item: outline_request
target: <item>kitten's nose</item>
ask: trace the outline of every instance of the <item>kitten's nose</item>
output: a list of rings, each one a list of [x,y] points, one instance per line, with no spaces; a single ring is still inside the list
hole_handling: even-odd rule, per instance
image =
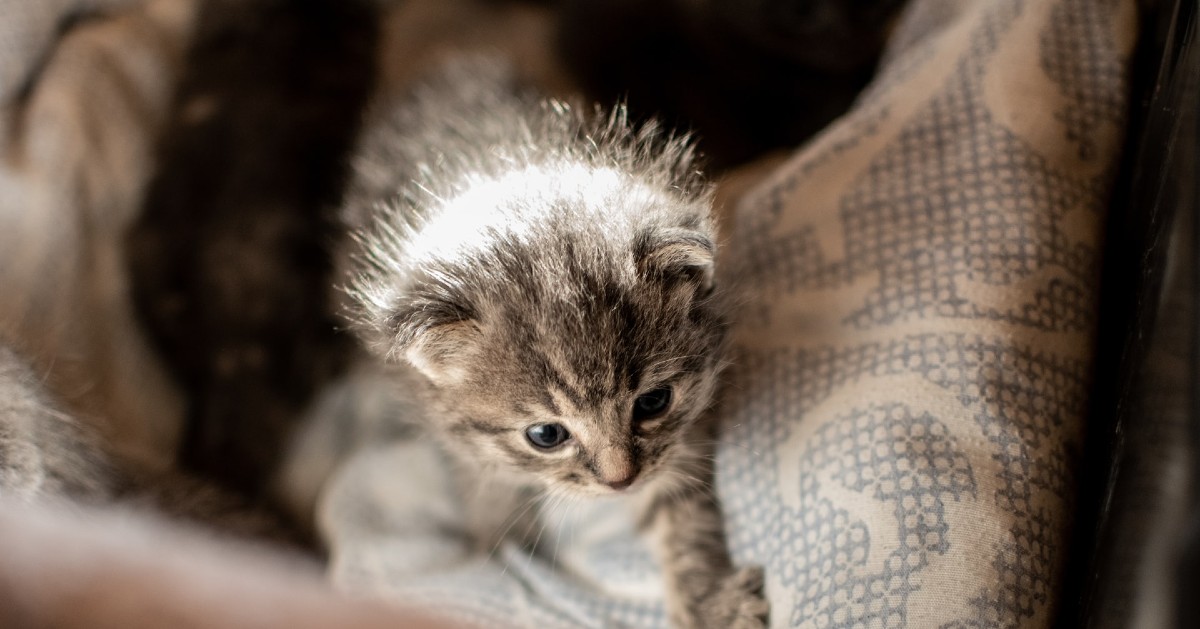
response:
[[[598,480],[603,484],[615,490],[622,490],[630,486],[636,478],[639,472],[638,468],[626,450],[614,447],[606,449],[600,453],[596,460]]]
[[[622,490],[630,486],[636,478],[636,473],[631,473],[626,477],[618,480],[604,481],[605,485],[615,490]]]

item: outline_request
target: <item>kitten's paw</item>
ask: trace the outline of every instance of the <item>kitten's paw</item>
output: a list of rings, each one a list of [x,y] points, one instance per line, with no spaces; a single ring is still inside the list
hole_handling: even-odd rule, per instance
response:
[[[715,592],[706,602],[706,627],[713,629],[764,629],[768,625],[769,604],[764,595],[764,571],[760,566],[742,568],[726,577]]]

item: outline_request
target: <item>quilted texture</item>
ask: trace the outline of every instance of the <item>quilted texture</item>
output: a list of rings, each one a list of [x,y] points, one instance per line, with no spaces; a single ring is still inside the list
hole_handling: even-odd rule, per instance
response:
[[[1061,0],[1053,2],[916,2],[896,36],[904,50],[893,52],[872,89],[852,112],[739,203],[730,254],[747,266],[740,278],[751,305],[740,331],[744,349],[718,476],[737,559],[767,564],[776,627],[1034,627],[1050,625],[1066,546],[1088,389],[1097,299],[1098,243],[1124,120],[1125,70],[1135,27],[1132,2]]]
[[[723,253],[728,283],[740,287],[746,307],[737,325],[740,353],[726,404],[728,421],[719,454],[718,484],[737,562],[766,565],[773,627],[1041,627],[1051,625],[1066,550],[1089,381],[1098,288],[1098,244],[1124,123],[1127,62],[1135,32],[1134,3],[1126,0],[978,1],[916,0],[905,13],[878,77],[853,110],[742,197],[732,212],[731,239]],[[604,506],[555,507],[546,512],[547,535],[558,535],[555,572],[546,560],[501,547],[489,560],[473,559],[445,532],[456,516],[454,501],[420,453],[401,448],[364,455],[344,470],[326,496],[323,520],[334,549],[334,578],[345,588],[427,600],[495,626],[663,627],[651,560],[620,525],[602,526]],[[401,487],[417,473],[425,490]],[[414,495],[436,494],[438,509]]]

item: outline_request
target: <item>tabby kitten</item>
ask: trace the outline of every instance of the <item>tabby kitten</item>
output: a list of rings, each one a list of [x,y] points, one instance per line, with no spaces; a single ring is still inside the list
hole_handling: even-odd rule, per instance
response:
[[[760,567],[735,569],[727,553],[721,515],[712,486],[713,407],[726,333],[721,295],[714,287],[715,244],[710,190],[697,176],[688,140],[663,137],[653,125],[631,128],[622,109],[595,120],[562,103],[541,101],[520,92],[506,67],[475,59],[451,64],[404,101],[381,105],[364,131],[345,208],[347,220],[360,225],[351,291],[363,340],[391,364],[416,370],[426,386],[432,427],[479,483],[512,487],[511,497],[539,491],[576,496],[628,495],[644,527],[654,533],[667,582],[669,614],[674,627],[763,627],[767,616]],[[496,491],[485,493],[488,510],[495,514]]]

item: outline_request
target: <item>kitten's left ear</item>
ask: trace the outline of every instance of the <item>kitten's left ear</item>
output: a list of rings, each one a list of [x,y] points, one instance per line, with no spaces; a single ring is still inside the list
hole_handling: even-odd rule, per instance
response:
[[[695,284],[698,294],[706,295],[713,290],[716,245],[708,234],[696,230],[684,228],[658,228],[644,233],[635,246],[635,255],[640,273],[645,277],[671,282],[689,282]]]

